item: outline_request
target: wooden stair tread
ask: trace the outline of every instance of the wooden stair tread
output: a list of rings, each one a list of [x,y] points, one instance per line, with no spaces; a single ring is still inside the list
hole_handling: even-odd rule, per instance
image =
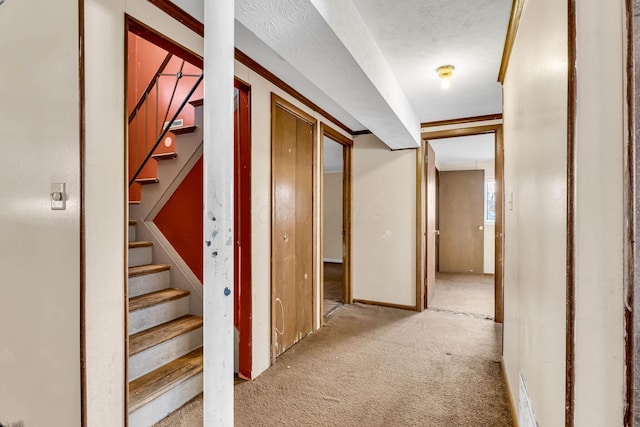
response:
[[[145,265],[133,267],[128,267],[128,277],[130,278],[135,277],[152,274],[164,271],[170,270],[172,266],[163,264],[148,264],[150,265]]]
[[[129,383],[129,413],[131,413],[180,384],[197,375],[203,371],[203,349],[199,348]]]
[[[177,153],[173,152],[166,152],[168,153],[163,153],[153,154],[152,157],[153,159],[158,160],[168,160],[173,159],[177,157]]]
[[[132,356],[145,350],[186,333],[202,327],[203,323],[203,317],[191,315],[186,315],[171,321],[137,333],[131,336],[129,340],[129,356]]]
[[[153,242],[147,241],[131,241],[133,242],[128,242],[128,247],[131,248],[135,248],[148,247],[153,246]]]
[[[128,220],[129,227],[130,226],[135,226],[137,224],[137,220]]]
[[[188,125],[190,126],[185,126],[173,128],[169,129],[171,130],[169,131],[175,135],[179,135],[196,132],[195,131],[197,126],[193,125]]]
[[[196,99],[188,102],[194,107],[204,106],[203,105],[204,99],[203,101],[202,97],[201,99]]]
[[[146,308],[188,296],[190,292],[185,290],[172,288],[168,288],[150,293],[129,298],[129,312],[133,312],[141,309]]]
[[[142,202],[139,200],[129,200],[128,204],[129,203],[131,206],[132,204],[135,205],[139,204]]]
[[[134,181],[137,183],[145,185],[148,184],[152,184],[159,183],[159,179],[157,178],[139,178]]]

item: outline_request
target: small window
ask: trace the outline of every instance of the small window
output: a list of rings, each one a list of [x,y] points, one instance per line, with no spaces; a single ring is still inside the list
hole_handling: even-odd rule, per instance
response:
[[[486,202],[485,211],[485,222],[494,223],[496,218],[496,183],[494,179],[490,179],[485,181],[485,204]]]

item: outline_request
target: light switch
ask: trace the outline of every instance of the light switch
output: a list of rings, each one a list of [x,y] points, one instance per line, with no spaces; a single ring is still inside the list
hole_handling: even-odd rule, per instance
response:
[[[50,193],[51,200],[51,210],[66,210],[66,198],[65,183],[51,183],[51,195]]]

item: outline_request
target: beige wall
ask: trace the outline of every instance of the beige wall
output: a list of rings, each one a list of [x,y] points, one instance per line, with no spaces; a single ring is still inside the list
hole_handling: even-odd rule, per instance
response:
[[[523,376],[538,423],[542,426],[564,426],[565,381],[566,223],[567,63],[567,3],[554,0],[528,0],[525,4],[504,85],[505,200],[504,359],[514,403],[518,406],[519,374]],[[615,425],[606,424],[576,424],[578,425]]]
[[[565,372],[566,292],[565,266],[566,236],[567,50],[567,5],[549,0],[526,1],[504,88],[505,152],[505,292],[504,357],[511,389],[517,399],[519,373],[523,375],[539,425],[564,425]],[[603,3],[596,0],[577,2],[577,103],[576,118],[575,311],[575,424],[580,426],[623,425],[624,404],[623,227],[624,128],[625,118],[624,80],[625,62],[624,1]]]
[[[390,151],[375,135],[364,135],[355,138],[353,153],[353,240],[352,244],[353,298],[363,300],[411,306],[415,306],[416,280],[416,150]]]
[[[78,17],[77,2],[48,2],[23,0],[7,2],[0,7],[0,103],[2,153],[0,165],[5,184],[0,187],[0,269],[0,416],[1,423],[23,420],[26,426],[43,426],[52,425],[79,426],[81,421],[80,367],[80,173],[78,38]],[[67,210],[53,212],[50,208],[51,183],[66,182]]]
[[[623,241],[623,190],[625,139],[625,61],[624,0],[614,0],[603,2],[596,0],[585,0],[577,2],[577,57],[576,174],[576,244],[575,395],[575,426],[623,425],[624,386]]]
[[[324,174],[323,190],[324,194],[323,217],[323,257],[325,261],[334,262],[342,262],[342,245],[343,241],[342,236],[343,224],[342,220],[343,208],[343,172],[330,172]]]
[[[203,53],[202,39],[146,0],[85,0],[86,54],[86,205],[86,264],[87,286],[86,302],[87,346],[87,409],[88,425],[124,426],[124,363],[125,359],[124,340],[124,315],[123,311],[125,267],[125,201],[124,88],[124,18],[125,12],[199,54]]]
[[[331,123],[320,114],[310,109],[244,65],[236,61],[235,73],[237,77],[251,85],[251,106],[252,204],[252,328],[253,342],[252,349],[253,365],[252,372],[255,377],[260,374],[270,366],[271,319],[270,314],[271,307],[270,284],[271,271],[270,260],[271,246],[270,242],[271,226],[270,216],[271,209],[271,93],[273,92],[314,117],[318,120],[317,137],[319,138],[320,122]],[[315,232],[316,243],[314,250],[319,267],[321,263],[319,225]],[[315,190],[319,192],[321,170],[315,170]],[[319,221],[320,215],[320,203],[315,199],[314,214]],[[319,312],[320,286],[316,286],[316,295],[317,307]],[[315,320],[315,326],[320,327],[320,315]],[[319,283],[319,268],[314,279]],[[319,143],[315,155],[319,157]]]
[[[484,274],[495,274],[495,223],[485,222],[484,225],[484,250],[483,254],[484,258]],[[495,161],[487,161],[485,162],[477,162],[457,164],[437,165],[438,170],[443,171],[466,170],[484,170],[485,174],[485,181],[489,179],[495,179]],[[486,191],[484,192],[485,203],[486,205]]]

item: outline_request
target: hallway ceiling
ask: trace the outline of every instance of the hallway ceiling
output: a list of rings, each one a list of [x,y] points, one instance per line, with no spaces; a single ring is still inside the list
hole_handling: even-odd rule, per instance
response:
[[[495,153],[495,133],[487,133],[478,135],[438,139],[429,141],[436,155],[436,161],[438,165],[455,165],[476,162],[494,161]]]
[[[236,0],[236,46],[287,83],[355,131],[369,129],[392,149],[415,148],[420,144],[419,123],[488,114],[500,113],[502,100],[500,85],[497,80],[511,5],[510,0],[404,0],[392,2],[385,0]],[[177,4],[202,22],[204,14],[203,0],[173,0]],[[450,89],[442,89],[435,69],[447,63],[456,66]]]

